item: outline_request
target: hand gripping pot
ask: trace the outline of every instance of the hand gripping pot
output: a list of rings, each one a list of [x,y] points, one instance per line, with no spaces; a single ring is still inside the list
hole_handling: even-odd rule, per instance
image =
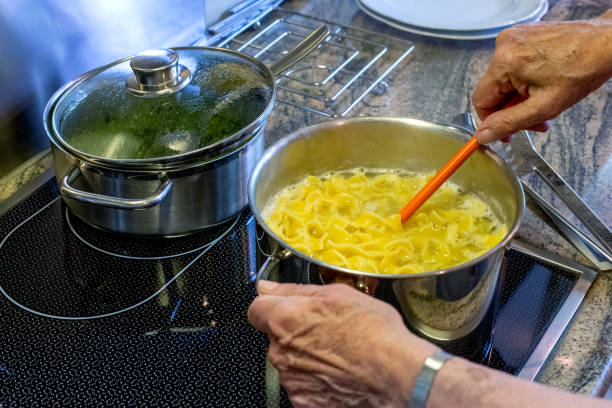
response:
[[[394,305],[402,314],[407,324],[423,336],[440,344],[451,346],[474,332],[477,328],[486,326],[484,336],[490,335],[493,309],[504,251],[518,228],[524,209],[524,196],[518,178],[504,161],[487,147],[480,148],[452,177],[453,182],[482,199],[508,227],[508,233],[499,244],[482,255],[465,263],[446,269],[417,274],[387,275],[363,272],[335,266],[310,257],[287,244],[270,229],[260,213],[270,198],[286,186],[293,184],[310,174],[319,175],[325,172],[361,168],[401,169],[419,172],[437,171],[471,136],[466,129],[411,119],[371,117],[332,121],[299,130],[270,147],[257,165],[249,182],[249,203],[257,220],[266,233],[259,244],[270,256],[258,274],[258,278],[307,283],[349,282],[359,289]],[[471,350],[478,354],[483,350]]]
[[[118,233],[155,236],[180,235],[219,224],[237,214],[247,203],[246,185],[249,175],[264,151],[264,128],[275,101],[276,91],[275,77],[308,54],[327,38],[330,30],[322,25],[270,67],[245,54],[227,49],[208,47],[179,47],[172,49],[150,50],[91,71],[62,87],[48,102],[44,116],[46,131],[50,140],[61,197],[73,213],[91,225]]]

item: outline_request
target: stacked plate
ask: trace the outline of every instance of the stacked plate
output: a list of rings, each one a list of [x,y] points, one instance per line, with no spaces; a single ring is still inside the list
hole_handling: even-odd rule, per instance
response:
[[[416,0],[356,0],[358,6],[367,14],[375,19],[402,30],[427,36],[463,40],[471,40],[493,38],[502,30],[516,24],[535,21],[539,21],[548,11],[548,0],[471,0],[466,2],[454,0],[434,0],[430,1]]]

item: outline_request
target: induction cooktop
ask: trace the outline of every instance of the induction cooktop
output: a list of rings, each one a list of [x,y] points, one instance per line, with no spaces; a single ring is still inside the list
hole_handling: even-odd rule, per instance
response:
[[[125,237],[94,229],[72,214],[59,197],[57,183],[52,172],[47,172],[0,206],[0,406],[107,405],[182,406],[291,406],[272,366],[266,361],[267,338],[247,324],[246,312],[255,295],[255,274],[266,257],[257,246],[258,226],[248,209],[220,226],[184,237],[160,239]],[[488,338],[486,354],[476,362],[531,380],[535,378],[597,275],[592,269],[516,241],[507,253],[497,310]]]

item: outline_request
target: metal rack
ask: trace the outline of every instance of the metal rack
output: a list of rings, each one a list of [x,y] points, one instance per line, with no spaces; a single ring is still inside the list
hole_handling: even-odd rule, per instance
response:
[[[253,56],[265,63],[270,64],[303,39],[312,31],[324,23],[329,26],[331,33],[322,45],[310,55],[278,78],[278,101],[312,113],[331,118],[344,117],[355,111],[355,107],[361,104],[375,106],[383,104],[377,98],[386,95],[388,86],[385,80],[389,75],[415,48],[411,42],[360,29],[352,28],[273,6],[247,21],[233,32],[220,39],[218,35],[211,40],[204,40],[199,43],[237,50]]]

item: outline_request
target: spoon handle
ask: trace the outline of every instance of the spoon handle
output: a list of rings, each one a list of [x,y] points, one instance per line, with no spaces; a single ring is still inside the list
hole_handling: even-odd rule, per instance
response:
[[[402,224],[413,215],[431,196],[467,159],[471,154],[477,150],[480,145],[473,135],[466,144],[450,159],[400,211]]]
[[[424,187],[404,206],[400,212],[402,224],[409,219],[431,196],[465,161],[473,153],[477,150],[480,145],[475,136],[472,136],[468,142],[436,173],[430,181],[426,183]],[[515,93],[503,106],[502,109],[507,109],[520,103],[527,98]],[[469,123],[466,121],[466,125],[471,126],[474,122]],[[465,115],[464,120],[469,118]]]

